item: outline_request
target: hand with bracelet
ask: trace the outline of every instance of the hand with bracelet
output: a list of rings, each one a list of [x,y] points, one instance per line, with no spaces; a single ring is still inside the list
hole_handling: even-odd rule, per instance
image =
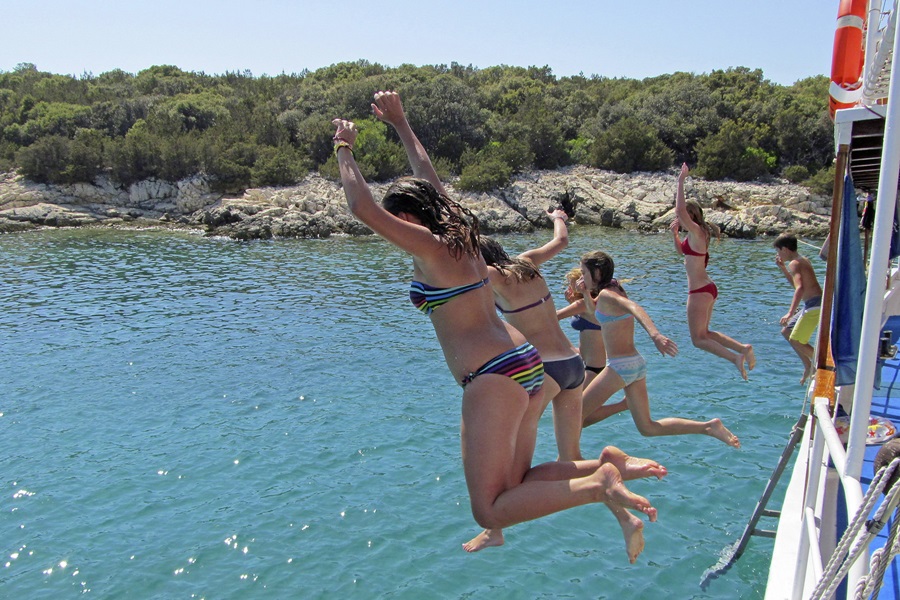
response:
[[[332,122],[337,128],[333,138],[335,155],[340,148],[347,148],[352,153],[353,146],[357,137],[358,133],[353,122],[341,119],[334,119]]]
[[[564,224],[568,219],[568,215],[561,209],[558,208],[554,210],[548,210],[547,213],[551,221],[558,219],[562,220]]]

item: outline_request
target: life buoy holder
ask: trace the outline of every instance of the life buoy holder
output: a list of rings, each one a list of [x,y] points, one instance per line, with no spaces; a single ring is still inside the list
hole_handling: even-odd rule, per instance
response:
[[[867,0],[840,0],[835,33],[830,88],[830,112],[833,120],[836,110],[855,106],[862,94],[862,77],[864,62],[863,37],[866,21]]]

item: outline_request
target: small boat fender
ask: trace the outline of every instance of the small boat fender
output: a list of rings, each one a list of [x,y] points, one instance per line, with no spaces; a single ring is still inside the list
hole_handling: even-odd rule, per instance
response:
[[[836,110],[851,107],[860,99],[862,92],[862,75],[864,62],[863,37],[866,21],[867,0],[841,0],[838,13],[834,41],[830,91],[830,113],[833,120]]]
[[[891,463],[893,459],[900,457],[900,439],[892,439],[883,445],[877,454],[874,460],[874,471],[876,473]],[[886,495],[900,477],[900,468],[896,469],[888,480],[883,492]]]

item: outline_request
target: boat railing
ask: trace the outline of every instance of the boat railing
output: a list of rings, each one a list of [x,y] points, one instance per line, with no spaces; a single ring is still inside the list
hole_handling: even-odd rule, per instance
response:
[[[897,0],[893,0],[882,8],[877,7],[878,2],[871,2],[867,20],[866,50],[865,54],[866,60],[862,93],[862,104],[871,105],[881,102],[888,96],[889,80],[892,64],[895,34],[897,22]]]
[[[819,487],[826,484],[820,480],[821,469],[816,468],[827,460],[831,462],[839,476],[846,499],[847,520],[851,521],[863,502],[862,485],[858,477],[850,474],[854,469],[847,470],[847,453],[836,430],[829,406],[830,399],[826,397],[816,397],[812,404],[815,430],[810,458],[801,531],[802,536],[794,581],[793,598],[802,598],[803,584],[807,577],[807,564],[811,565],[813,578],[817,581],[821,579],[825,566],[822,558],[819,532],[822,515],[817,513],[817,500],[820,496]],[[851,581],[856,581],[869,570],[868,556],[864,554],[851,569],[849,575]]]

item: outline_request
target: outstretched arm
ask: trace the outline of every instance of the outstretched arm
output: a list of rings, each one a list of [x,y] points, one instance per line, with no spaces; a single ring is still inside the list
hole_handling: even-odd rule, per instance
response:
[[[568,231],[566,223],[567,217],[566,213],[560,209],[547,212],[553,223],[554,229],[554,235],[552,240],[538,248],[526,251],[519,255],[519,258],[531,260],[538,267],[542,264],[556,255],[568,246]]]
[[[564,307],[557,310],[557,316],[558,320],[562,320],[566,318],[587,313],[587,307],[584,299],[579,299]]]
[[[440,194],[447,195],[446,191],[441,182],[426,151],[412,130],[406,118],[399,94],[392,91],[379,91],[374,96],[374,101],[371,106],[376,117],[394,127],[403,145],[415,176],[429,181]]]
[[[688,212],[684,192],[684,183],[689,173],[689,169],[685,162],[682,167],[677,179],[677,185],[675,203],[675,212],[681,226],[689,232],[704,238],[705,234],[700,226],[693,220]]]
[[[663,355],[676,356],[678,352],[677,344],[672,340],[659,332],[652,320],[643,308],[633,301],[627,298],[619,296],[614,296],[614,301],[618,303],[623,309],[632,314],[649,335],[657,348]]]
[[[358,132],[351,121],[336,119],[332,122],[337,128],[334,136],[335,148],[340,175],[348,206],[353,215],[379,235],[398,247],[416,256],[432,249],[437,242],[432,234],[427,228],[394,216],[376,203],[367,184],[360,172],[352,152]]]

